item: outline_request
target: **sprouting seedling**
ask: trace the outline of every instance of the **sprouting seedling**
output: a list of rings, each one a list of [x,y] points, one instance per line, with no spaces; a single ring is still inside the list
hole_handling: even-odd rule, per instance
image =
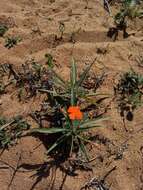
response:
[[[36,73],[39,78],[40,78],[42,73],[42,65],[39,64],[34,61],[33,60],[32,65],[32,66],[35,71],[35,75]]]
[[[9,75],[9,71],[8,64],[4,64],[0,65],[0,94],[6,93],[5,92],[6,88],[10,85],[11,85],[13,81],[14,80],[10,79]],[[6,80],[5,76],[6,78],[6,75],[8,79]]]
[[[0,94],[3,94],[5,91],[5,86],[2,84],[0,84]]]
[[[6,32],[8,31],[8,27],[5,25],[0,25],[0,37],[3,37]]]
[[[133,71],[129,72],[127,72],[123,75],[122,75],[120,80],[119,81],[119,82],[115,88],[115,93],[117,97],[118,106],[119,106],[121,112],[120,112],[123,117],[125,116],[125,113],[127,113],[126,117],[128,120],[132,120],[133,118],[133,111],[137,108],[142,105],[142,98],[143,92],[142,94],[143,86],[143,76]]]
[[[11,119],[10,120],[3,117],[0,118],[0,148],[6,148],[15,143],[18,137],[19,138],[22,134],[22,133],[30,128],[30,126],[21,116],[17,116]]]
[[[136,17],[140,17],[143,13],[141,10],[140,12],[140,8],[137,4],[137,1],[135,0],[127,0],[123,1],[122,7],[120,11],[116,14],[114,18],[115,24],[120,25],[126,24],[127,21],[126,18],[130,18],[132,19]]]
[[[132,19],[134,18],[143,16],[143,12],[138,4],[138,1],[136,0],[125,0],[124,5],[123,3],[124,7],[126,16]]]
[[[17,45],[21,40],[21,38],[17,37],[7,37],[5,40],[5,47],[9,49]]]
[[[53,60],[53,56],[50,54],[45,54],[45,58],[47,59],[46,64],[51,68],[55,67],[54,66]]]
[[[139,67],[143,67],[143,56],[141,55],[139,55],[136,59],[136,61]]]
[[[4,94],[7,87],[12,84],[12,81],[8,82],[7,84],[5,84],[1,82],[0,83],[0,94]]]
[[[59,27],[60,35],[60,39],[64,38],[63,37],[63,36],[65,29],[65,24],[63,22],[59,22]]]
[[[19,101],[22,101],[24,98],[24,89],[25,91],[24,86],[21,86],[18,91],[18,97]]]
[[[49,69],[46,65],[42,65],[32,59],[32,60],[29,61],[29,64],[27,61],[24,65],[23,63],[21,70],[17,70],[12,64],[6,64],[0,65],[0,93],[5,93],[8,86],[11,85],[16,87],[18,93],[18,97],[20,101],[23,100],[30,98],[37,95],[38,89],[41,88],[50,89],[50,82],[51,82],[49,78],[50,74]]]
[[[28,130],[30,129],[30,125],[27,123],[28,122],[21,117],[23,116],[16,116],[14,119],[14,121],[12,125],[12,129],[14,133],[14,136],[17,138],[21,136],[23,132],[23,131]]]
[[[75,31],[73,31],[71,32],[69,42],[75,43],[75,38],[76,34],[78,34],[80,32],[81,28],[79,28]]]
[[[116,26],[109,29],[111,30],[109,30],[107,35],[110,37],[113,37],[114,35],[114,40],[116,40],[118,36],[118,32],[121,31],[123,31],[123,37],[126,38],[129,36],[126,30],[127,30],[127,23],[128,19],[133,19],[137,17],[141,17],[143,15],[143,11],[140,10],[140,6],[138,5],[136,0],[124,0],[122,4],[122,6],[119,12],[113,17],[115,25]]]

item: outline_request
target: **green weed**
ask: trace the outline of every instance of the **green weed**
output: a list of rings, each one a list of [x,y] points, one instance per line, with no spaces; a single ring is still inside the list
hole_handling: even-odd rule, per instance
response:
[[[61,40],[63,37],[63,36],[65,29],[65,24],[62,22],[60,22],[59,25],[60,37]]]
[[[139,18],[143,16],[143,12],[140,7],[141,6],[137,4],[137,1],[133,0],[124,0],[122,3],[122,5],[120,11],[115,15],[113,19],[114,19],[115,27],[110,28],[107,34],[107,36],[112,37],[114,36],[114,40],[116,40],[118,36],[118,32],[121,31],[123,31],[123,37],[126,38],[129,36],[126,30],[127,30],[127,25],[128,19],[133,19],[137,17],[139,17]]]
[[[59,24],[59,33],[60,33],[58,37],[56,34],[55,39],[55,41],[61,41],[63,38],[64,33],[65,29],[65,24],[64,23],[60,21]]]
[[[8,27],[4,25],[0,25],[0,37],[3,37],[6,32],[8,31]]]
[[[6,79],[6,75],[8,79],[8,65],[7,64],[3,64],[1,65],[0,66],[0,94],[4,94],[6,90],[6,86],[7,88],[11,83],[13,81],[7,81]]]
[[[37,93],[39,88],[50,89],[50,81],[48,68],[45,67],[39,64],[32,59],[32,60],[29,61],[22,65],[22,69],[19,71],[16,70],[13,65],[9,64],[4,64],[0,66],[0,93],[5,93],[6,88],[10,85],[15,86],[18,92],[18,97],[20,101],[36,96]],[[49,77],[49,81],[48,79]]]
[[[136,59],[136,61],[139,67],[143,67],[143,56],[141,55],[139,55]]]
[[[21,137],[22,133],[30,128],[30,125],[24,120],[23,120],[21,116],[18,116],[13,118],[9,120],[5,119],[7,118],[1,117],[0,120],[0,148],[7,148],[11,145],[13,145],[16,141],[17,139]]]
[[[47,59],[46,63],[49,67],[53,68],[54,67],[53,58],[51,54],[45,54],[45,58]]]
[[[128,120],[132,120],[133,118],[133,111],[137,108],[142,105],[143,86],[143,76],[136,73],[137,72],[132,71],[130,72],[128,72],[121,76],[121,78],[118,84],[115,88],[115,93],[117,96],[118,105],[121,111],[121,116],[125,117],[125,113],[127,113],[126,117]]]
[[[7,37],[5,40],[5,47],[9,49],[17,45],[21,40],[21,38],[17,37]]]

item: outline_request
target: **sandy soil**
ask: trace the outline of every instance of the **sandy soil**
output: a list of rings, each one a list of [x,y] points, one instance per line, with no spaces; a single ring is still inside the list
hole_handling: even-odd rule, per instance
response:
[[[57,67],[57,71],[65,78],[69,76],[69,69],[71,56],[75,57],[79,69],[81,70],[97,56],[96,64],[93,67],[93,72],[100,72],[104,70],[108,74],[106,79],[100,90],[105,93],[114,94],[113,87],[117,76],[121,73],[128,71],[132,67],[134,70],[143,74],[143,68],[139,68],[136,59],[143,51],[143,21],[140,19],[136,19],[129,24],[128,33],[131,34],[127,39],[123,39],[121,31],[119,34],[118,40],[113,43],[113,40],[107,37],[108,28],[113,25],[112,19],[104,9],[101,0],[72,0],[70,1],[64,0],[0,0],[0,22],[7,25],[9,29],[6,35],[13,36],[19,36],[22,40],[18,45],[10,49],[4,48],[4,38],[0,38],[0,64],[6,63],[10,63],[19,68],[24,62],[33,58],[41,64],[45,63],[44,53],[51,53],[55,60]],[[36,148],[40,141],[32,137],[24,138],[19,141],[17,145],[7,150],[1,155],[0,160],[8,163],[12,167],[4,168],[5,164],[0,163],[0,190],[33,190],[31,189],[40,190],[74,190],[78,190],[93,177],[101,178],[111,169],[116,165],[116,169],[107,177],[106,182],[111,190],[143,190],[143,141],[142,126],[143,128],[142,113],[143,109],[139,108],[135,113],[133,122],[125,122],[129,132],[126,132],[121,118],[117,109],[116,102],[112,102],[107,113],[111,117],[110,121],[106,123],[107,127],[103,129],[97,129],[93,131],[96,136],[105,139],[106,143],[100,142],[97,149],[93,147],[90,151],[90,155],[97,158],[91,163],[93,171],[86,172],[78,170],[76,176],[72,177],[67,175],[59,168],[54,165],[49,166],[51,168],[49,172],[45,169],[41,174],[36,172],[37,168],[44,163],[46,150],[43,144]],[[25,115],[30,112],[38,109],[42,99],[40,95],[35,99],[31,99],[29,103],[20,103],[15,96],[15,92],[11,90],[6,94],[1,96],[0,114],[10,117],[20,113]],[[54,35],[59,36],[59,22],[65,23],[65,29],[62,42],[54,42]],[[24,165],[26,169],[20,168],[14,177],[11,184],[10,183],[14,170],[18,165]],[[115,159],[118,153],[123,153],[122,159]],[[75,33],[74,40],[74,44],[70,42],[72,33]],[[115,6],[112,7],[113,12],[117,11]],[[21,155],[20,163],[18,163],[19,155]],[[104,50],[102,54],[100,50]]]

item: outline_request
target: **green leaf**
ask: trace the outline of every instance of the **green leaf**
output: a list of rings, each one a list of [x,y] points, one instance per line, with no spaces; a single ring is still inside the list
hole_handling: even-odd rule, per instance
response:
[[[78,138],[85,142],[93,144],[94,143],[90,140],[86,138],[79,135],[77,135]]]
[[[74,137],[75,136],[71,135],[71,145],[70,152],[70,156],[72,156],[72,154],[74,143]]]
[[[71,125],[72,125],[71,121],[67,114],[64,114],[66,122],[65,128],[66,126],[67,129],[71,129]]]
[[[74,106],[75,104],[75,100],[76,100],[75,96],[74,87],[71,87],[71,105]]]
[[[89,126],[80,128],[80,126],[77,130],[78,132],[82,132],[93,128],[105,127],[103,125],[99,125],[95,124],[93,126]]]
[[[8,27],[4,25],[0,25],[0,37],[3,37],[6,32],[7,32],[8,28]]]
[[[136,0],[125,0],[124,3],[125,6],[128,7],[135,7],[136,3]]]
[[[101,118],[103,117],[98,117],[98,118],[91,120],[88,119],[88,120],[81,123],[79,127],[81,129],[86,129],[87,127],[90,128],[96,126],[94,127],[99,126],[99,123],[108,119],[107,117]]]
[[[36,129],[32,129],[31,132],[32,133],[37,133],[50,134],[58,133],[62,132],[66,132],[69,130],[62,128],[34,128]]]
[[[54,57],[50,54],[45,54],[45,56],[47,59],[47,61],[46,62],[49,67],[52,68],[54,67],[53,58]]]
[[[94,63],[95,63],[96,59],[96,57],[93,62],[86,68],[80,77],[79,81],[77,83],[77,88],[81,86],[87,76],[87,75],[91,68]]]
[[[59,138],[58,139],[48,150],[47,153],[49,153],[54,149],[60,144],[64,141],[66,140],[66,138],[71,134],[69,133],[68,133],[64,135]]]
[[[57,95],[56,91],[52,90],[42,89],[38,89],[38,91],[52,94],[53,96],[57,96],[58,94]]]
[[[13,121],[15,120],[13,120],[9,122],[4,124],[5,125],[0,126],[0,130],[2,130],[8,127],[15,122]]]
[[[76,66],[75,61],[76,60],[72,59],[72,63],[71,74],[71,85],[74,86],[75,86],[77,79],[77,70]]]
[[[72,123],[74,129],[77,129],[75,128],[79,127],[80,123],[80,121],[78,120],[73,120]]]
[[[91,93],[93,92],[89,93],[86,95],[84,96],[86,97],[99,96],[108,96],[106,97],[104,98],[108,98],[112,96],[110,94],[98,93],[93,93],[95,92]]]
[[[75,105],[76,103],[76,93],[77,95],[76,91],[75,86],[76,88],[75,84],[76,86],[77,76],[77,70],[76,65],[74,60],[73,58],[72,62],[71,75],[70,73],[71,77],[70,75],[71,89],[71,105]]]
[[[55,71],[51,68],[50,68],[54,76],[54,81],[52,81],[56,84],[54,85],[59,84],[62,88],[66,89],[66,83]]]
[[[71,96],[67,93],[59,94],[54,90],[40,89],[37,90],[44,93],[48,93],[51,94],[56,97],[60,96],[59,97],[69,98]]]
[[[86,159],[88,161],[89,161],[89,157],[86,150],[85,146],[81,139],[78,138],[78,140],[79,148],[81,152]]]

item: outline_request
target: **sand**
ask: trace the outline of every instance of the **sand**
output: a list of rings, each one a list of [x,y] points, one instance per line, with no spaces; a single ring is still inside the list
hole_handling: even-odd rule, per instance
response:
[[[57,72],[61,74],[64,78],[68,78],[71,58],[73,56],[76,60],[78,69],[82,71],[86,65],[92,61],[97,56],[97,60],[92,71],[96,73],[104,71],[107,73],[107,78],[104,82],[100,90],[105,93],[114,94],[113,87],[117,77],[122,73],[128,71],[132,68],[137,72],[143,73],[143,68],[139,67],[135,59],[143,53],[143,23],[142,19],[136,19],[129,22],[128,33],[132,35],[123,40],[122,32],[119,32],[118,39],[114,42],[112,38],[107,37],[108,28],[113,26],[113,19],[103,7],[103,2],[100,0],[69,0],[0,0],[0,24],[6,24],[9,29],[5,36],[19,36],[22,40],[15,47],[8,49],[4,47],[5,39],[0,37],[0,64],[7,63],[13,64],[18,69],[26,60],[34,59],[41,64],[45,64],[45,53],[51,53],[55,60]],[[44,145],[40,145],[37,149],[33,149],[41,142],[33,137],[22,138],[17,145],[12,147],[1,155],[0,160],[4,161],[16,169],[20,153],[21,155],[20,165],[25,164],[28,168],[23,171],[19,168],[10,185],[11,179],[14,171],[11,167],[3,168],[5,165],[0,162],[0,190],[33,190],[63,190],[79,190],[87,182],[94,177],[101,178],[111,169],[116,165],[116,169],[107,177],[106,182],[111,190],[143,190],[143,155],[142,151],[143,143],[143,138],[142,129],[143,125],[142,114],[143,108],[137,109],[134,114],[134,119],[132,122],[126,121],[127,133],[125,130],[122,119],[117,108],[116,102],[112,102],[107,113],[111,117],[110,121],[106,123],[107,127],[100,129],[94,129],[93,134],[109,140],[109,143],[99,143],[99,149],[92,147],[90,154],[96,158],[91,164],[94,171],[77,171],[77,176],[66,176],[64,172],[59,168],[52,166],[49,172],[45,170],[38,176],[36,170],[39,166],[43,164],[45,158],[44,154],[46,150]],[[43,97],[39,95],[36,99],[32,98],[29,102],[19,102],[15,95],[15,91],[11,89],[5,94],[0,96],[1,103],[0,108],[0,114],[9,117],[19,114],[26,114],[38,109]],[[60,31],[59,29],[60,23],[64,23],[65,27],[62,41],[55,42],[54,35],[60,36]],[[120,151],[124,153],[122,159],[115,159],[115,155]],[[118,5],[113,4],[111,8],[113,14],[117,11]]]

